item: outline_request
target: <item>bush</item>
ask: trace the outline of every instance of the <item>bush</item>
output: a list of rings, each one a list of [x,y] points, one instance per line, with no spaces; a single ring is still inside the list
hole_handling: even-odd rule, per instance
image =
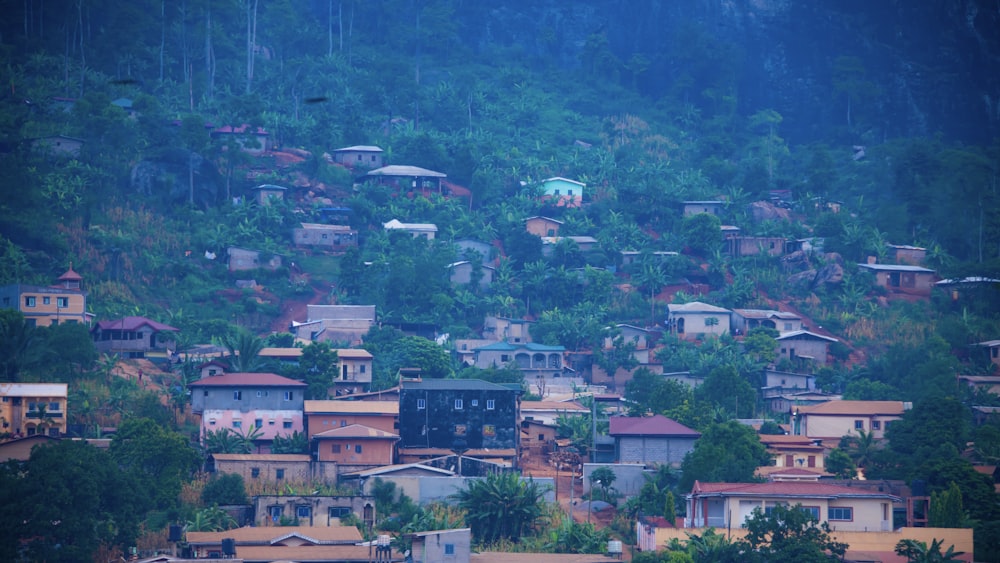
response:
[[[208,482],[202,491],[201,498],[202,502],[207,506],[218,505],[241,505],[248,504],[248,500],[243,479],[239,474],[223,474],[214,478]]]

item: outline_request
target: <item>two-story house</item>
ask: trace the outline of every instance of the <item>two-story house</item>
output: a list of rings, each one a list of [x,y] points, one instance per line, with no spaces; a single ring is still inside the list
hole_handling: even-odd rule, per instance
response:
[[[562,346],[543,345],[531,342],[515,343],[500,341],[485,346],[481,346],[473,350],[474,365],[482,369],[495,368],[501,368],[510,365],[514,365],[523,373],[526,380],[533,383],[539,377],[548,379],[561,376],[563,369],[563,357],[566,349]]]
[[[103,354],[115,354],[123,358],[143,358],[149,356],[167,356],[171,351],[174,339],[171,333],[180,332],[177,328],[143,317],[131,316],[113,320],[97,322],[91,330],[91,336],[98,351]]]
[[[491,457],[505,457],[516,463],[516,453],[520,445],[520,389],[478,380],[444,380],[403,381],[400,393],[399,408],[401,445],[401,456],[406,450],[427,449],[471,455],[470,450],[491,450],[484,455]]]
[[[887,493],[817,482],[720,483],[703,483],[696,481],[691,493],[687,495],[687,509],[684,528],[714,527],[719,529],[742,528],[757,507],[765,512],[779,504],[793,506],[798,505],[807,510],[822,523],[828,523],[833,531],[889,531],[893,530],[892,507],[894,502],[900,502],[900,498]]]
[[[368,392],[371,385],[373,368],[373,355],[366,350],[359,348],[351,348],[349,349],[337,349],[338,365],[338,375],[334,382],[332,393],[337,396]]]
[[[322,462],[336,462],[339,472],[354,471],[394,464],[396,445],[400,438],[397,434],[359,424],[351,424],[343,427],[335,427],[312,435],[312,444],[316,459]]]
[[[60,276],[52,286],[39,286],[23,284],[14,284],[0,287],[0,308],[19,310],[31,326],[47,326],[68,323],[90,324],[93,315],[87,313],[86,306],[87,293],[81,287],[82,277],[71,268]]]
[[[886,428],[894,421],[900,420],[909,404],[899,401],[872,401],[840,400],[826,402],[814,405],[793,407],[792,414],[793,434],[834,441],[848,434],[856,434],[860,431],[871,432],[877,440],[884,438]]]
[[[310,439],[317,434],[336,428],[358,425],[377,429],[394,434],[398,432],[399,424],[399,401],[393,401],[316,400],[306,400],[304,404],[304,412],[307,434]]]
[[[803,329],[802,317],[794,313],[774,310],[750,309],[733,309],[731,322],[733,331],[737,334],[746,334],[750,329],[761,327],[773,329],[782,332],[791,332]]]
[[[810,364],[817,367],[825,366],[828,362],[829,345],[838,342],[838,339],[805,330],[793,330],[795,331],[781,333],[777,338],[778,346],[778,360],[785,359],[796,365],[800,365],[804,367]]]
[[[648,417],[628,417],[618,416],[609,418],[609,436],[615,439],[616,460],[620,463],[667,464],[678,467],[686,455],[694,449],[694,444],[702,434],[659,414]]]
[[[692,339],[711,336],[717,337],[730,332],[731,311],[726,309],[701,302],[695,301],[690,303],[680,304],[668,304],[667,329],[681,339]]]
[[[758,468],[758,474],[764,476],[791,469],[806,469],[810,471],[817,477],[824,472],[824,457],[825,449],[821,444],[821,440],[798,435],[769,435],[761,434],[759,437],[774,461],[772,466]]]
[[[256,442],[260,453],[267,453],[271,441],[278,435],[287,436],[304,430],[303,417],[304,395],[307,385],[303,382],[290,379],[271,373],[225,373],[220,375],[201,379],[188,385],[191,392],[192,413],[201,414],[201,436],[225,428],[241,434],[251,434],[251,428],[260,432]]]
[[[67,409],[68,387],[66,383],[0,383],[0,433],[11,433],[15,437],[32,436],[38,434],[56,437],[66,435],[68,414]]]

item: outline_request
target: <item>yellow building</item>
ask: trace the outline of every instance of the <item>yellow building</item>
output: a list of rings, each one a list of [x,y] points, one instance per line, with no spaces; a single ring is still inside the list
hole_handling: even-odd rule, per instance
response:
[[[68,385],[63,383],[0,383],[0,431],[17,437],[41,434],[58,437],[66,434],[68,414],[67,409]]]
[[[86,294],[81,287],[82,277],[70,268],[51,286],[38,286],[22,284],[13,284],[0,288],[0,307],[19,310],[28,322],[34,326],[48,326],[67,323],[89,324],[92,317],[86,310]]]

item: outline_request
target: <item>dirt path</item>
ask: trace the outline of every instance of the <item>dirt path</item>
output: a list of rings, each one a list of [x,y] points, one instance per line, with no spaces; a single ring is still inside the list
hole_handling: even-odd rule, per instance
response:
[[[271,330],[277,332],[288,332],[290,324],[294,321],[302,322],[306,320],[307,316],[307,306],[311,304],[317,304],[322,302],[326,299],[330,292],[331,286],[324,284],[323,285],[310,283],[308,286],[312,292],[311,296],[308,294],[301,299],[289,299],[282,302],[280,307],[281,313],[271,324]]]

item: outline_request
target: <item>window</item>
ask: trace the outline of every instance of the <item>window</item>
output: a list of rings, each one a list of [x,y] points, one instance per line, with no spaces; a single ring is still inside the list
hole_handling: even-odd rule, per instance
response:
[[[788,322],[787,322],[785,323],[784,324],[784,329],[786,332],[792,330],[792,323]]]
[[[35,307],[36,305],[36,298],[33,296],[26,296],[25,299],[25,306],[28,307]]]
[[[300,505],[296,507],[296,517],[301,519],[302,518],[311,518],[311,507],[306,505]]]
[[[254,427],[259,429],[262,428],[263,424],[263,419],[259,418],[256,418],[254,422]]]
[[[43,305],[49,305],[50,303],[50,297],[46,296],[44,296],[43,299]]]
[[[462,410],[463,408],[463,400],[461,399],[455,399],[454,406],[455,410]]]
[[[232,423],[232,427],[235,428],[241,428],[242,425],[241,420],[233,420]]]
[[[505,354],[502,354],[501,357],[501,362],[505,363],[509,362],[510,358],[509,355]]]
[[[864,424],[863,420],[855,420],[854,423],[854,428],[857,430],[863,430],[864,428]]]
[[[490,399],[486,401],[486,406],[487,410],[494,410],[495,408],[495,400]]]
[[[35,402],[29,402],[28,405],[28,410],[31,411],[36,411],[37,409],[37,403]]]
[[[444,546],[444,554],[447,555],[454,555],[455,553],[455,545],[450,543],[446,543]]]
[[[366,365],[363,364],[359,366],[359,370],[361,374],[365,374],[366,372]]]
[[[457,436],[465,436],[467,432],[467,427],[466,425],[458,424],[460,425],[455,425],[454,430],[454,434]]]
[[[256,397],[259,398],[263,397],[262,396],[262,391],[258,390],[256,393]]]
[[[346,419],[342,419],[341,421],[340,419],[340,427],[346,427],[347,425],[347,421]]]
[[[51,412],[54,411],[59,411],[60,409],[60,404],[57,402],[49,402],[48,405],[47,410]]]
[[[60,308],[67,308],[68,306],[68,298],[66,297],[58,297],[57,300],[57,307]]]
[[[479,403],[478,399],[475,399],[471,400],[471,405],[472,407],[476,407],[480,404]]]
[[[259,478],[260,472],[260,468],[258,467],[252,467],[251,470],[251,478]]]
[[[234,390],[233,395],[234,400],[241,401],[242,399],[242,391],[235,391]]]
[[[341,453],[341,445],[339,444],[333,444],[331,449],[331,453],[337,454]]]
[[[426,408],[426,403],[425,399],[418,399],[417,402],[417,410],[421,410]]]
[[[492,437],[496,436],[495,425],[483,425],[483,433],[484,437]]]
[[[285,475],[285,470],[282,468],[276,470],[276,474],[275,475],[276,479],[283,479]]]
[[[285,429],[291,429],[293,425],[291,420],[284,420],[283,423],[282,427]]]
[[[833,521],[853,521],[853,508],[849,507],[831,507],[828,508],[828,520]]]
[[[289,401],[293,400],[294,392],[292,391],[285,391],[284,394],[284,399],[285,401]]]
[[[361,454],[362,452],[362,446],[361,444],[357,444],[356,446],[355,444],[355,453],[357,454]]]
[[[282,507],[278,505],[273,506],[268,506],[268,514],[273,522],[278,522],[282,515]]]
[[[272,419],[270,419],[268,423],[270,425],[268,426],[272,426],[275,425],[276,421]]]
[[[881,422],[876,420],[871,422],[871,426],[872,430],[880,430],[881,428]]]
[[[819,507],[813,506],[800,506],[799,508],[809,514],[818,521],[820,518]]]
[[[328,509],[330,518],[341,518],[347,516],[351,514],[350,507],[331,507]]]

